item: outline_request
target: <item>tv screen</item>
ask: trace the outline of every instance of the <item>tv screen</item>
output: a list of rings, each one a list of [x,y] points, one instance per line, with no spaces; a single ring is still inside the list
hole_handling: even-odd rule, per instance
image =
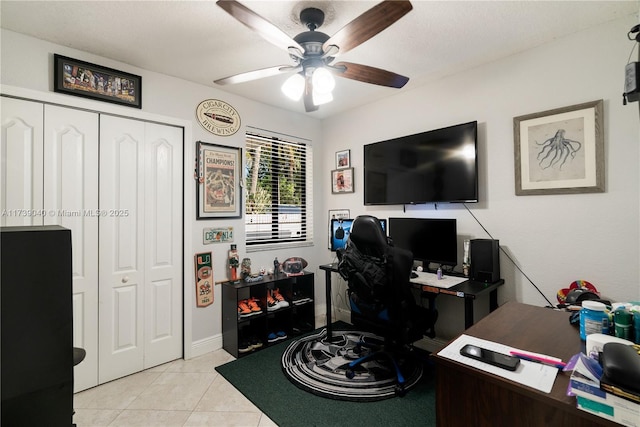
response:
[[[427,263],[435,263],[455,267],[457,263],[457,226],[456,219],[399,218],[389,218],[388,236],[393,240],[394,246],[410,250],[413,254],[413,258]]]
[[[477,155],[477,123],[476,121],[365,145],[364,150],[364,205],[373,205],[415,204],[437,202],[478,202]]]
[[[330,219],[330,249],[334,252],[345,247],[348,238],[351,232],[351,229],[354,219]],[[383,229],[386,234],[386,219],[378,219],[381,223]]]

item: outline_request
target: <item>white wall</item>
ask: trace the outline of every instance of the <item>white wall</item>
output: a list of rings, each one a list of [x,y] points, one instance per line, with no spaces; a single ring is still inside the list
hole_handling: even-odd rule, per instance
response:
[[[433,205],[404,206],[363,206],[363,144],[475,120],[479,122],[480,203],[467,205],[471,211],[522,269],[553,303],[558,290],[581,278],[591,282],[607,297],[613,300],[640,300],[639,203],[639,124],[637,103],[623,106],[621,97],[625,65],[634,44],[627,39],[627,33],[638,19],[624,19],[567,37],[500,61],[470,70],[461,70],[458,74],[324,121],[324,170],[326,175],[333,168],[335,151],[350,148],[356,179],[354,194],[332,195],[329,188],[325,188],[323,197],[326,201],[325,217],[328,209],[349,208],[352,216],[365,213],[382,217],[442,217],[458,219],[459,249],[463,237],[480,238],[488,237],[464,206],[440,204],[436,210]],[[606,192],[595,194],[515,196],[513,117],[573,105],[603,98],[606,171]],[[542,306],[547,302],[502,253],[501,258],[501,274],[507,283],[499,290],[499,303],[511,300]],[[441,316],[436,329],[441,337],[452,337],[463,329],[462,300],[441,295],[437,300]],[[475,304],[484,313],[489,302],[485,299]]]
[[[176,119],[185,123],[188,128],[185,150],[185,203],[190,214],[185,217],[185,240],[189,242],[185,250],[185,284],[188,294],[195,295],[195,285],[193,279],[193,254],[213,250],[214,262],[214,279],[219,282],[227,277],[226,264],[229,245],[203,245],[203,228],[218,226],[233,226],[240,255],[251,257],[254,266],[272,265],[276,255],[281,261],[291,256],[301,256],[309,261],[309,268],[318,275],[315,299],[319,311],[324,310],[324,274],[317,267],[324,254],[321,250],[326,228],[317,224],[314,231],[321,243],[313,247],[246,254],[244,239],[244,227],[242,219],[195,221],[195,184],[192,177],[195,161],[195,142],[199,140],[229,146],[244,147],[244,136],[246,125],[312,140],[315,152],[314,169],[319,170],[321,166],[321,122],[306,115],[288,112],[226,93],[219,90],[141,69],[83,52],[39,40],[6,30],[1,30],[1,81],[4,93],[14,88],[23,89],[33,98],[70,105],[127,116],[139,117],[145,113]],[[55,53],[140,75],[143,88],[142,111],[130,108],[53,93],[53,57]],[[196,106],[202,101],[209,98],[220,99],[231,104],[239,113],[243,127],[232,137],[218,137],[204,130],[195,119]],[[205,308],[196,308],[194,301],[191,308],[192,314],[188,322],[192,325],[191,342],[200,349],[194,353],[210,350],[212,345],[221,345],[221,286],[215,286],[214,304]],[[318,179],[314,186],[314,194],[322,195],[322,180]],[[322,202],[315,205],[314,217],[322,218]],[[215,70],[211,70],[211,76],[216,75]]]
[[[249,255],[255,265],[270,265],[274,256],[283,259],[296,254],[305,258],[316,273],[316,306],[319,313],[324,309],[324,274],[316,267],[331,260],[332,255],[327,249],[328,209],[349,208],[352,215],[368,213],[384,218],[395,216],[458,218],[458,237],[483,238],[488,236],[461,205],[409,206],[405,214],[402,206],[363,207],[362,145],[381,140],[477,119],[480,126],[480,203],[467,206],[552,302],[557,290],[580,278],[594,283],[606,297],[616,300],[640,299],[639,198],[640,194],[638,104],[621,105],[623,71],[632,45],[625,36],[637,19],[624,19],[553,42],[504,60],[458,74],[320,122],[305,115],[287,112],[217,90],[3,30],[1,34],[1,84],[28,89],[52,96],[53,52],[143,76],[143,112],[182,119],[189,128],[185,164],[185,203],[195,205],[195,188],[188,178],[197,140],[242,147],[244,126],[248,125],[310,139],[314,142],[315,247],[295,250],[255,253]],[[605,114],[606,192],[595,195],[514,196],[513,117],[604,98]],[[233,137],[223,138],[207,133],[195,120],[195,105],[207,98],[222,99],[235,107],[242,117],[243,129]],[[202,228],[230,224],[240,237],[244,232],[242,220],[195,221],[195,214],[185,219],[187,259],[197,252],[213,250],[215,280],[225,278],[226,247],[202,245]],[[192,341],[206,347],[221,334],[220,289],[218,285],[212,307],[191,309]],[[502,275],[507,283],[499,290],[499,302],[514,300],[541,306],[547,303],[505,257],[501,256]],[[350,148],[356,173],[355,194],[332,195],[328,183],[330,170],[334,169],[335,151]],[[462,330],[462,300],[441,296],[437,300],[441,315],[437,330],[441,337],[451,337]],[[114,109],[124,115],[138,113],[134,109],[87,101],[93,110]],[[343,304],[344,284],[334,275],[336,303]],[[191,263],[185,262],[186,287],[194,287],[190,278]],[[476,304],[478,317],[486,312],[484,300]],[[245,256],[245,247],[241,237],[236,239],[241,256]],[[77,98],[56,94],[58,99],[78,103]]]

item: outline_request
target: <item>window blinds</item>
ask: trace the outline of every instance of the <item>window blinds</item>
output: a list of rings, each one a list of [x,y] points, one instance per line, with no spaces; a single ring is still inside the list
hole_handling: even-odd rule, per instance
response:
[[[246,137],[245,164],[245,224],[246,244],[255,248],[275,244],[288,244],[313,243],[313,186],[312,149],[310,144],[286,140],[275,137],[269,137],[248,133]]]

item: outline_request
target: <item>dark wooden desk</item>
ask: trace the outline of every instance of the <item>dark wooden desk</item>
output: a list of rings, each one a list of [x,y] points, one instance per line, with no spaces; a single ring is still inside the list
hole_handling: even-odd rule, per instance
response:
[[[577,409],[575,397],[566,396],[569,379],[569,374],[559,372],[551,392],[547,394],[446,358],[434,355],[437,366],[437,389],[436,406],[438,426],[566,426],[576,427],[597,426],[616,426],[617,424]],[[584,344],[580,339],[578,329],[569,324],[569,313],[512,302],[508,302],[463,333],[525,350],[559,357],[566,361],[573,355],[583,350]]]

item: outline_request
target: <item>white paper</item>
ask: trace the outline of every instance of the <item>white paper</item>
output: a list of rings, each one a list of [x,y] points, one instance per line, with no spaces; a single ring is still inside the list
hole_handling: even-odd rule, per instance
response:
[[[539,363],[523,360],[521,362],[515,371],[511,371],[491,365],[487,363],[464,356],[460,354],[460,349],[465,345],[469,344],[508,355],[512,351],[516,351],[529,352],[494,342],[481,339],[463,334],[438,353],[438,355],[493,374],[530,387],[546,393],[550,392],[553,386],[558,370],[557,368]]]
[[[438,280],[436,274],[427,272],[416,272],[419,276],[416,278],[412,278],[409,280],[413,283],[447,289],[465,281],[469,280],[468,278],[444,275],[443,274],[442,279]]]

